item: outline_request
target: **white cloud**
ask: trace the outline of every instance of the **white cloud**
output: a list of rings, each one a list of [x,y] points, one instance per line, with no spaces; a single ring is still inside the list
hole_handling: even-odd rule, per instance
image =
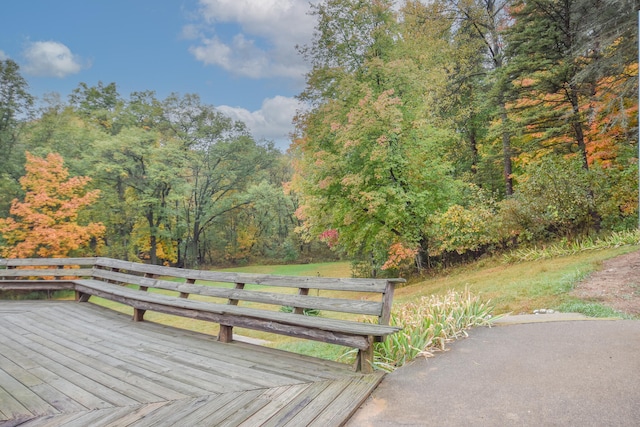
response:
[[[5,54],[5,52],[1,50],[0,51],[0,61],[3,61],[9,59],[9,56]]]
[[[38,41],[29,44],[23,53],[26,60],[24,67],[25,73],[37,76],[49,76],[61,78],[71,74],[77,74],[83,67],[80,58],[73,54],[69,48],[61,43],[53,41]]]
[[[294,98],[279,96],[275,96],[277,97],[265,99],[262,104],[261,109],[253,112],[240,107],[222,106],[217,107],[218,110],[235,120],[239,120],[245,123],[253,135],[258,140],[265,139],[274,141],[279,148],[284,149],[288,147],[290,141],[289,136],[293,129],[292,120],[296,113],[302,106],[299,101]]]
[[[237,75],[254,78],[271,77],[284,77],[302,80],[308,68],[294,46],[309,43],[314,27],[314,18],[309,15],[309,0],[200,0],[200,9],[199,14],[201,21],[198,26],[191,24],[183,28],[183,37],[198,40],[198,44],[190,48],[190,52],[202,63],[218,66]],[[226,35],[216,29],[216,24],[237,24],[241,30],[237,35]],[[215,35],[207,37],[206,33]]]
[[[199,60],[206,64],[219,66],[224,69],[233,73],[244,76],[254,78],[260,78],[270,74],[268,70],[270,66],[267,54],[263,51],[257,48],[252,40],[248,40],[241,34],[237,34],[229,45],[226,44],[216,37],[209,39],[202,39],[200,46],[190,48],[190,52]]]

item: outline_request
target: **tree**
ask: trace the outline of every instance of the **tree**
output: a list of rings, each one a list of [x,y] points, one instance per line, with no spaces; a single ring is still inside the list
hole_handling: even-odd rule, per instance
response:
[[[508,32],[508,53],[510,57],[509,70],[517,96],[517,101],[512,104],[513,113],[517,115],[529,145],[526,150],[535,156],[538,149],[562,153],[577,152],[585,169],[589,169],[585,137],[587,115],[583,105],[584,99],[594,94],[595,81],[577,81],[576,77],[584,66],[584,61],[575,51],[575,42],[586,23],[575,12],[576,0],[535,0],[516,2],[512,11],[516,21]]]
[[[638,53],[638,10],[640,6],[637,0],[577,0],[575,4],[574,13],[578,15],[577,20],[583,23],[575,41],[576,48],[574,52],[588,57],[587,61],[583,62],[584,68],[576,75],[576,81],[581,82],[597,81],[615,76],[618,89],[617,93],[620,98],[637,98],[637,72],[629,73],[629,64],[637,63]]]
[[[0,150],[3,154],[0,160],[0,166],[7,160],[16,141],[20,122],[30,115],[33,104],[33,98],[28,92],[28,85],[26,81],[19,73],[19,66],[12,60],[8,59],[0,62]]]
[[[114,134],[119,132],[121,125],[113,121],[119,108],[124,104],[118,92],[115,82],[105,85],[100,81],[96,86],[90,87],[83,81],[69,96],[69,101],[79,114],[99,126],[105,131]]]
[[[26,194],[23,203],[14,198],[11,208],[11,216],[0,220],[0,231],[5,241],[5,245],[2,249],[2,256],[15,258],[36,257],[63,257],[71,255],[82,255],[95,254],[105,231],[104,225],[97,223],[80,224],[80,216],[82,209],[93,203],[99,196],[99,190],[84,191],[91,178],[78,176],[70,178],[60,155],[52,153],[45,158],[39,158],[27,152],[26,175],[19,180]]]
[[[21,166],[23,162],[18,160],[21,155],[20,150],[16,149],[23,126],[32,114],[33,98],[28,91],[28,84],[19,71],[19,66],[12,59],[0,60],[0,191],[5,197],[0,198],[0,215],[6,215],[9,210],[9,201],[20,194],[18,180],[23,173]]]
[[[147,130],[135,127],[127,127],[118,134],[98,142],[95,166],[96,176],[100,182],[108,185],[110,201],[114,203],[104,208],[111,212],[109,222],[115,229],[125,234],[118,236],[122,239],[128,239],[129,245],[134,240],[143,238],[147,239],[145,254],[153,264],[158,264],[157,250],[159,241],[171,239],[167,234],[171,221],[175,220],[175,202],[180,193],[174,191],[182,185],[185,156],[179,144],[161,133],[152,129]],[[130,236],[135,230],[143,236]],[[134,248],[128,247],[127,252]],[[142,225],[139,220],[145,220]],[[175,244],[168,244],[169,248]]]
[[[429,126],[420,126],[410,119],[412,115],[404,110],[402,100],[395,96],[393,90],[388,90],[376,97],[369,92],[358,104],[349,111],[343,123],[335,122],[324,125],[330,129],[331,142],[318,146],[315,138],[310,135],[296,141],[296,148],[301,152],[293,187],[303,195],[298,217],[306,222],[311,233],[318,235],[333,229],[337,236],[336,243],[350,255],[357,258],[370,257],[374,265],[380,267],[395,253],[416,254],[418,249],[424,249],[424,226],[430,213],[444,207],[453,192],[453,182],[448,176],[449,166],[437,155],[439,142],[448,136]],[[398,251],[399,245],[408,250]]]
[[[282,186],[270,184],[266,180],[249,187],[244,195],[250,203],[228,214],[215,236],[221,236],[215,240],[224,241],[223,255],[226,259],[234,262],[239,261],[247,261],[252,258],[273,259],[294,258],[291,253],[287,253],[288,240],[296,224],[292,198],[284,192]]]
[[[305,51],[316,55],[313,70],[308,77],[306,90],[300,98],[313,100],[313,109],[297,117],[297,134],[291,149],[295,156],[295,172],[291,187],[301,197],[297,215],[304,223],[300,230],[310,237],[321,238],[333,247],[370,264],[372,275],[381,267],[396,268],[426,249],[424,228],[430,214],[445,207],[456,191],[448,161],[443,158],[444,148],[451,145],[452,133],[438,119],[433,107],[443,92],[448,28],[442,25],[422,26],[416,14],[408,13],[421,7],[415,3],[403,10],[406,15],[402,26],[389,2],[378,1],[359,11],[359,18],[352,23],[342,19],[339,34],[359,36],[339,38],[338,46],[332,44],[332,36],[336,31],[327,31],[327,17],[321,14],[313,46]],[[326,2],[333,14],[348,15],[357,2],[335,0]],[[357,49],[349,49],[349,41],[362,40]]]
[[[171,135],[182,147],[187,158],[184,171],[185,191],[181,204],[181,223],[184,228],[185,233],[179,237],[183,243],[178,264],[192,266],[204,263],[206,250],[205,243],[206,232],[227,213],[249,204],[250,200],[243,194],[250,182],[261,179],[260,174],[275,161],[276,152],[272,144],[260,145],[250,136],[243,123],[235,122],[218,111],[213,107],[202,103],[197,95],[187,95],[183,97],[173,94],[164,101],[165,116],[170,124]]]
[[[319,103],[327,99],[339,99],[344,97],[341,87],[344,80],[353,76],[357,77],[366,70],[365,62],[377,58],[384,58],[393,44],[393,40],[398,37],[392,1],[386,0],[365,1],[361,0],[325,0],[312,6],[312,14],[318,18],[312,43],[307,46],[298,47],[300,52],[313,67],[307,78],[307,89],[299,96],[302,100],[314,103]]]

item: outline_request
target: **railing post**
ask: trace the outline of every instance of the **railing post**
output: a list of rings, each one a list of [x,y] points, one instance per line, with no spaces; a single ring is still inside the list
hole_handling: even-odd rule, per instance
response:
[[[365,374],[371,373],[373,372],[374,352],[373,341],[372,337],[368,337],[369,345],[367,349],[359,349],[358,352],[355,363],[355,372],[361,372]]]
[[[180,292],[179,297],[185,299],[186,299],[189,297],[189,293],[185,292]],[[196,280],[196,279],[191,278],[187,278],[186,280],[186,284],[195,284]]]
[[[309,288],[299,288],[298,291],[298,295],[302,295],[305,296],[309,294]],[[300,307],[294,307],[293,312],[296,314],[304,314],[304,308]]]
[[[220,324],[220,330],[218,336],[218,342],[229,343],[233,341],[233,326]],[[236,299],[230,298],[226,304],[231,305],[237,306],[240,300]],[[235,289],[241,290],[245,288],[245,283],[235,282]]]

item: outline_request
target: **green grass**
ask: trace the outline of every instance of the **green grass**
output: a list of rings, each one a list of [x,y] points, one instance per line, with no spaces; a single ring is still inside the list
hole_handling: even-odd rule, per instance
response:
[[[330,262],[328,263],[315,263],[291,265],[275,265],[251,266],[221,269],[221,271],[228,271],[246,273],[273,274],[274,275],[300,276],[333,277],[351,277],[351,262]]]
[[[557,307],[558,311],[567,312],[580,313],[590,317],[599,318],[615,318],[617,317],[625,319],[633,319],[633,317],[624,313],[621,313],[610,307],[597,303],[578,300],[568,302],[564,303]]]
[[[604,260],[639,249],[639,246],[626,246],[617,248],[587,251],[568,256],[509,264],[505,264],[497,260],[480,262],[449,270],[446,274],[422,280],[415,280],[395,292],[394,304],[402,304],[423,296],[446,293],[450,289],[461,291],[468,287],[474,294],[478,295],[484,300],[491,300],[497,314],[510,313],[529,313],[538,308],[548,308],[559,309],[564,304],[578,300],[568,294],[576,283],[598,269]]]

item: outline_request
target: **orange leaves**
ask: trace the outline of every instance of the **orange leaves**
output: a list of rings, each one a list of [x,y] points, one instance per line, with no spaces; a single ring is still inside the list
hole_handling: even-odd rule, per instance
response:
[[[396,269],[411,263],[414,259],[418,252],[418,250],[409,248],[405,246],[401,243],[394,243],[389,247],[388,252],[388,256],[387,260],[381,268],[383,270],[392,269]]]
[[[10,211],[12,217],[0,220],[0,231],[8,246],[0,249],[2,256],[17,258],[32,257],[62,257],[86,248],[90,242],[97,244],[106,230],[101,223],[91,223],[85,226],[78,224],[78,216],[81,209],[93,203],[99,196],[99,190],[85,192],[84,188],[91,179],[87,177],[69,177],[61,156],[53,153],[44,158],[34,156],[27,152],[26,175],[19,180],[26,194],[23,202],[14,199]]]
[[[637,120],[638,104],[636,98],[625,98],[618,95],[621,91],[620,86],[625,83],[623,79],[609,77],[599,81],[596,94],[592,98],[585,112],[589,114],[590,119],[586,132],[587,142],[586,147],[589,164],[599,163],[603,168],[611,167],[620,163],[618,158],[620,150],[628,143],[633,128],[637,127]],[[638,75],[638,64],[634,63],[625,68],[625,75]]]

